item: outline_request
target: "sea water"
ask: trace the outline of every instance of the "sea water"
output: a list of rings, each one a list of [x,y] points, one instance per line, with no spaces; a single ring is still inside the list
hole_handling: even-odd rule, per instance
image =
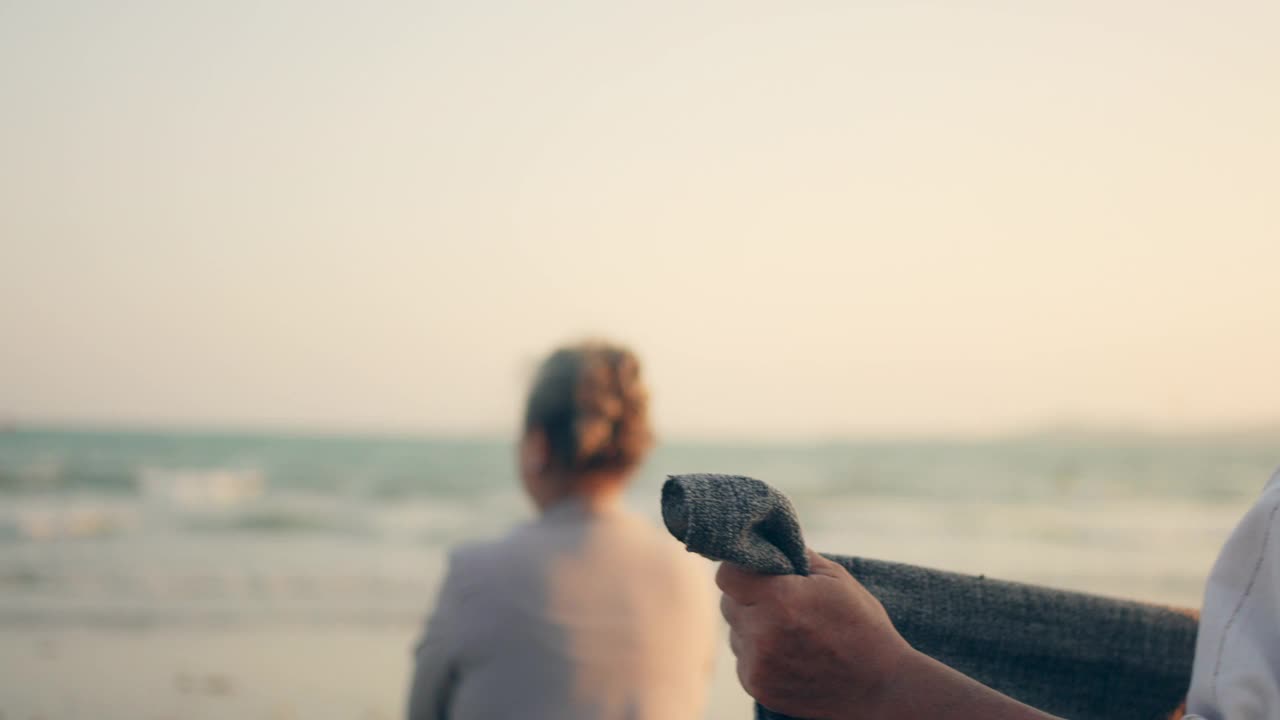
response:
[[[514,447],[505,440],[19,430],[0,434],[0,718],[399,717],[412,643],[440,579],[449,545],[498,535],[532,515],[514,479]],[[665,443],[657,449],[629,491],[630,506],[658,521],[658,490],[667,473],[736,472],[762,478],[789,493],[799,510],[809,544],[815,548],[1170,604],[1198,606],[1205,575],[1226,535],[1280,462],[1280,438],[1215,436],[1163,438],[1048,433],[993,440],[790,443]],[[709,717],[740,717],[746,702],[732,682],[731,657],[721,662]]]

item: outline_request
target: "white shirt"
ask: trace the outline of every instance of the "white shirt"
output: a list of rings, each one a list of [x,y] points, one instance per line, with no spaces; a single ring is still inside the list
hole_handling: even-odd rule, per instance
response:
[[[670,535],[620,508],[593,510],[573,500],[561,503],[499,542],[461,547],[451,553],[449,570],[418,650],[408,713],[409,720],[691,720],[703,716],[718,633],[714,589],[705,563],[685,551]]]
[[[1233,531],[1214,566],[1207,583],[1188,698],[1186,720],[1257,720],[1280,717],[1280,524],[1276,523],[1280,509],[1280,472],[1274,474],[1261,496]]]

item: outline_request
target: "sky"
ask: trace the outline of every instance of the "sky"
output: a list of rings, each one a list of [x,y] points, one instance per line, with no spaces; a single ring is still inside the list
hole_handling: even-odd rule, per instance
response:
[[[1169,429],[1246,426],[1280,419],[1280,3],[1170,0],[1001,2],[297,2],[0,2],[0,419],[23,422],[270,427],[470,434],[511,431],[534,363],[555,344],[589,335],[630,342],[645,360],[658,428],[666,436],[821,437],[1002,432],[1064,422]]]

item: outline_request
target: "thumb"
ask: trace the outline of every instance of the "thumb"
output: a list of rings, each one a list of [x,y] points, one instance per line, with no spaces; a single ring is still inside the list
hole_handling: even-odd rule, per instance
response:
[[[806,548],[811,574],[820,575],[824,575],[832,577],[845,577],[849,575],[848,571],[840,564],[826,558],[811,548]]]

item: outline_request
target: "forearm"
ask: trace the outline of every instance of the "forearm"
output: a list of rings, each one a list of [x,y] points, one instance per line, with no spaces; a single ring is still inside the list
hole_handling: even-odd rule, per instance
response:
[[[842,720],[873,718],[877,720],[925,720],[943,717],[947,718],[985,720],[1056,720],[1052,716],[1012,699],[913,649],[904,656],[891,680],[882,690],[872,708],[852,708]]]

